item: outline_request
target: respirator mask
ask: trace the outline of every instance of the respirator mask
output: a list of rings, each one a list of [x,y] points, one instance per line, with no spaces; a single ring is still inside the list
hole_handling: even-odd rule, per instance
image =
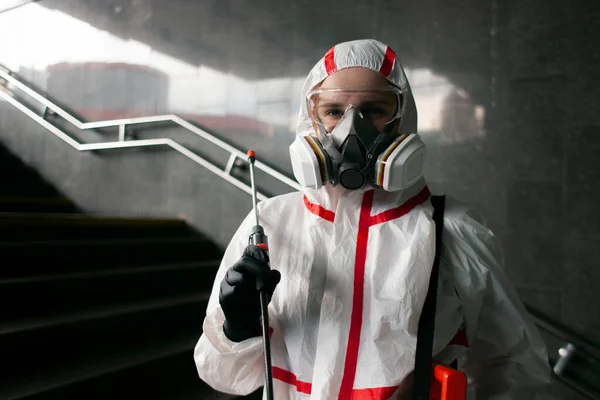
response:
[[[319,89],[309,92],[306,98],[306,106],[311,118],[319,132],[319,138],[315,135],[298,136],[290,148],[290,154],[294,175],[302,186],[317,189],[328,183],[352,190],[362,188],[368,185],[390,191],[402,190],[409,187],[421,178],[425,145],[416,133],[404,134],[399,136],[395,133],[404,111],[404,103],[401,91],[394,87],[378,89]]]

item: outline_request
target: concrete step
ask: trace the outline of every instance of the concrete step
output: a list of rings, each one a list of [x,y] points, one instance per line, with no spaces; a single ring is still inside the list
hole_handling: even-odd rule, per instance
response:
[[[219,263],[217,259],[202,262],[182,264],[155,265],[143,267],[136,267],[58,275],[54,275],[0,280],[0,302],[3,306],[0,334],[21,329],[32,324],[44,325],[44,321],[51,321],[55,319],[63,319],[68,315],[74,314],[78,315],[99,307],[117,307],[125,303],[145,301],[152,301],[158,298],[210,292]]]
[[[35,241],[64,239],[66,240],[85,239],[135,238],[150,237],[180,237],[191,236],[196,233],[182,220],[158,218],[131,218],[100,216],[94,216],[82,214],[64,213],[0,212],[0,241],[4,242],[11,241]]]
[[[201,326],[208,297],[207,293],[143,302],[124,304],[118,307],[100,308],[72,315],[65,315],[60,319],[54,319],[31,325],[27,329],[13,330],[0,336],[0,349],[5,365],[10,365],[0,377],[0,399],[20,398],[149,362],[156,359],[188,350],[191,358],[191,350],[201,334]]]
[[[202,236],[177,238],[157,238],[94,240],[53,240],[18,242],[0,242],[0,253],[5,261],[0,272],[0,279],[37,276],[44,276],[67,273],[77,273],[136,266],[176,263],[196,262],[202,260],[221,258],[221,251],[211,242]]]

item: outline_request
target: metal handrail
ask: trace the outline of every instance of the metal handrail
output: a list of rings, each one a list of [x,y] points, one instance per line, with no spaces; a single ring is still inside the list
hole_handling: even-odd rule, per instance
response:
[[[527,310],[538,326],[557,338],[566,342],[574,344],[579,349],[585,350],[586,352],[600,360],[600,345],[594,343],[577,333],[547,316],[544,313],[533,307],[526,305]]]
[[[38,0],[21,0],[9,6],[0,6],[0,13],[2,13],[10,11],[30,3],[40,1]]]
[[[0,96],[61,139],[79,151],[93,151],[111,149],[154,146],[168,146],[194,161],[249,194],[253,193],[250,187],[230,174],[237,159],[244,159],[248,156],[242,151],[217,138],[209,133],[174,114],[91,122],[83,122],[15,77],[14,73],[0,64],[0,77],[44,106],[44,111],[40,115],[6,92],[0,90]],[[224,170],[217,167],[210,162],[194,153],[185,147],[171,139],[165,138],[142,140],[127,140],[125,135],[126,127],[130,125],[165,123],[163,122],[171,122],[196,135],[229,153],[230,155]],[[108,142],[81,144],[45,119],[49,110],[58,115],[75,127],[80,130],[88,130],[115,127],[119,128],[119,140],[115,142]],[[255,167],[281,182],[296,190],[302,189],[298,183],[272,168],[257,160],[255,163]],[[256,194],[260,200],[268,199],[263,193]]]
[[[528,312],[533,318],[535,323],[539,328],[558,340],[559,346],[554,347],[557,351],[554,356],[557,359],[550,358],[552,370],[555,376],[560,382],[590,399],[600,399],[600,394],[597,390],[598,386],[593,387],[586,381],[581,379],[581,375],[579,371],[583,363],[594,371],[598,371],[600,366],[600,347],[568,328],[548,317],[543,313],[536,309],[530,306],[526,306]]]

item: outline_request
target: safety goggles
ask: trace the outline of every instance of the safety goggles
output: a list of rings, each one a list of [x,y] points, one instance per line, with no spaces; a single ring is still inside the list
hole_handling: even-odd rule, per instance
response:
[[[328,132],[334,128],[349,106],[356,108],[364,117],[376,126],[384,126],[394,121],[402,116],[403,104],[403,97],[401,89],[394,87],[375,89],[356,88],[342,89],[338,88],[330,89],[316,89],[309,92],[306,97],[307,109],[312,120],[316,123],[323,126]]]

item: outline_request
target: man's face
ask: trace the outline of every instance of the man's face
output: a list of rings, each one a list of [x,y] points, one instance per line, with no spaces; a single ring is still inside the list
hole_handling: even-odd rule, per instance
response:
[[[400,106],[400,99],[398,94],[392,90],[391,86],[386,79],[370,69],[358,67],[339,70],[325,79],[319,88],[318,92],[311,96],[309,100],[309,111],[313,120],[323,125],[327,132],[331,132],[349,105],[353,106],[381,132],[385,130],[387,124],[393,122]],[[315,130],[318,136],[320,132],[315,125]]]

